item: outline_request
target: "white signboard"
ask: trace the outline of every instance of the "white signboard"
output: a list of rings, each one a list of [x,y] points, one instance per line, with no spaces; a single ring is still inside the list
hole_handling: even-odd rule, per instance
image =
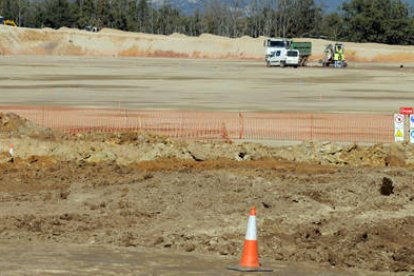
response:
[[[394,117],[394,134],[395,142],[403,142],[404,140],[404,122],[405,116],[401,114],[395,114]]]
[[[414,115],[410,115],[410,129],[414,129]]]
[[[410,143],[414,144],[414,115],[410,115]]]
[[[395,125],[404,125],[404,120],[405,116],[402,114],[396,114],[395,113],[394,118]]]
[[[410,132],[410,143],[413,144],[414,144],[414,129],[411,129]]]

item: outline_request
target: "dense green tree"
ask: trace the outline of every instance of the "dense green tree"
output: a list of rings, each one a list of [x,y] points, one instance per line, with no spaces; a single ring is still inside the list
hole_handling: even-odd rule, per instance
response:
[[[320,22],[322,22],[323,15],[322,11],[322,7],[316,4],[314,0],[303,0],[299,1],[295,1],[290,9],[292,17],[288,20],[292,22],[289,29],[289,36],[296,37],[294,36],[309,35],[313,35],[320,30]]]
[[[196,10],[191,18],[191,21],[189,26],[190,30],[190,35],[194,36],[198,36],[202,34],[204,30],[203,26],[202,17],[199,10]]]
[[[30,4],[28,0],[0,0],[0,15],[4,16],[5,18],[10,20],[14,20],[18,26],[22,26],[25,25],[25,21],[28,15],[28,10],[30,6]]]
[[[409,10],[406,4],[399,0],[355,0],[343,4],[343,19],[344,37],[353,41],[389,43],[393,44],[398,43],[404,43],[409,35],[409,29],[410,23],[413,19],[409,17]]]
[[[97,7],[97,27],[101,28],[106,27],[113,28],[115,27],[113,23],[114,19],[112,10],[112,6],[109,0],[98,0]]]
[[[97,19],[98,21],[97,12],[97,1],[93,0],[76,0],[74,9],[74,13],[76,17],[76,23],[79,28],[84,28],[87,26],[93,26],[97,25]]]
[[[74,4],[73,4],[66,0],[47,0],[44,5],[43,24],[44,26],[52,28],[58,28],[66,26],[67,27],[71,27],[75,26],[76,20],[74,15],[75,9]]]
[[[152,31],[151,24],[150,20],[152,11],[150,5],[148,4],[148,0],[140,0],[138,4],[137,11],[137,17],[138,31],[141,32],[150,32]]]
[[[328,15],[324,17],[321,26],[321,34],[331,39],[336,41],[343,37],[343,19],[338,13],[334,12],[334,13]]]

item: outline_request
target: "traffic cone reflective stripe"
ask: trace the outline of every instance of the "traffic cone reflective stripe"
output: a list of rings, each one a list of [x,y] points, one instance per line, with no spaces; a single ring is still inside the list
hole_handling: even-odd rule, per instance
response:
[[[13,157],[14,155],[14,145],[12,144],[10,144],[9,151],[10,156]]]
[[[244,246],[242,257],[240,265],[244,268],[258,268],[260,267],[258,255],[257,231],[256,228],[256,209],[252,208],[250,212],[247,229]]]

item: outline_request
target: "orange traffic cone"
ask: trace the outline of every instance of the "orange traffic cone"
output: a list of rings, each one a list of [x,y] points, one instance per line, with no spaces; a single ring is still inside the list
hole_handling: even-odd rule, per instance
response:
[[[9,149],[9,153],[10,157],[14,157],[14,145],[12,144],[10,144]]]
[[[243,272],[274,272],[270,269],[264,269],[260,267],[258,252],[257,232],[256,227],[256,209],[254,206],[250,211],[247,230],[245,240],[244,247],[240,264],[240,267],[236,268],[230,268],[228,269]]]

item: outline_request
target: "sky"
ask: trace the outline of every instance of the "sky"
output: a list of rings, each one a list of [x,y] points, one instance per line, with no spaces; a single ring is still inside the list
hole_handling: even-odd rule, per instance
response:
[[[209,0],[151,0],[152,2],[160,4],[161,3],[170,3],[174,4],[180,8],[184,10],[185,13],[189,13],[190,14],[197,8],[202,7],[204,3],[208,1]],[[326,8],[326,12],[331,12],[336,11],[339,6],[343,3],[351,0],[316,0],[317,3],[324,3]],[[409,3],[413,8],[414,6],[414,0],[403,0],[403,1]],[[247,4],[250,0],[245,0],[243,1]],[[221,0],[224,1],[231,1],[229,0]]]
[[[318,2],[323,2],[326,6],[327,11],[336,11],[337,7],[338,7],[343,3],[351,0],[315,0]],[[414,7],[414,0],[402,0],[405,2],[409,4],[413,7]]]

